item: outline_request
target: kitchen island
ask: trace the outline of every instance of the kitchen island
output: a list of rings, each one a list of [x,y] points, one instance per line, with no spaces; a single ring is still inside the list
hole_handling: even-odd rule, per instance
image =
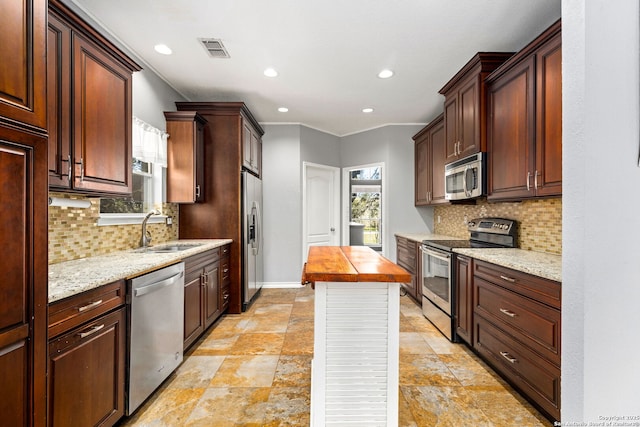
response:
[[[302,283],[311,285],[315,290],[314,357],[312,364],[311,426],[322,426],[334,423],[348,422],[357,425],[380,426],[397,426],[398,417],[399,321],[399,284],[411,280],[411,274],[367,247],[323,247],[310,247],[307,262],[303,268]]]

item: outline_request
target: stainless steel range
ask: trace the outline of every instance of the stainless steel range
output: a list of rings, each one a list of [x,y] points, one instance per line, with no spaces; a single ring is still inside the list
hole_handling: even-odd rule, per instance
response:
[[[470,240],[424,240],[421,247],[422,259],[422,308],[424,316],[429,320],[452,342],[458,341],[455,332],[455,279],[454,275],[455,257],[454,248],[513,248],[517,246],[517,224],[515,220],[500,218],[479,218],[469,221],[467,226],[470,233]]]

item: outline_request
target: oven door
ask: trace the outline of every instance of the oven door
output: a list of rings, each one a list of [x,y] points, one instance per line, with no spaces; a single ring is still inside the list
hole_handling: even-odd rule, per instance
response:
[[[423,245],[421,246],[422,258],[422,292],[424,297],[428,299],[451,317],[452,312],[452,293],[451,270],[451,253],[443,252]]]

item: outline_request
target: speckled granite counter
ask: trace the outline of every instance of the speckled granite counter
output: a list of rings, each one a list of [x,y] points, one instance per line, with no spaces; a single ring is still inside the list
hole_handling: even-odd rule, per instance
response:
[[[488,262],[558,282],[562,281],[562,260],[561,256],[546,253],[530,251],[519,249],[479,248],[473,249],[454,249],[454,252]]]
[[[424,240],[466,240],[469,238],[454,237],[446,235],[427,233],[395,233],[395,236],[402,237],[420,243]]]
[[[135,249],[111,253],[106,255],[86,258],[49,265],[48,274],[49,287],[48,292],[49,303],[122,279],[129,279],[177,262],[190,256],[231,243],[232,239],[198,239],[194,240],[181,240],[163,243],[157,246],[174,245],[187,245],[198,244],[199,246],[181,251],[165,253],[141,252]]]

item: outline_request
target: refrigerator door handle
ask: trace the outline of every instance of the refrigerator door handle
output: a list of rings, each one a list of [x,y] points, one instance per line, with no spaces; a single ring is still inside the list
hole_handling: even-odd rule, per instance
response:
[[[254,256],[261,252],[260,251],[262,244],[262,231],[260,227],[262,226],[262,220],[260,210],[260,204],[257,202],[253,202],[253,208],[252,206],[251,211],[253,218],[254,238],[252,247]]]

